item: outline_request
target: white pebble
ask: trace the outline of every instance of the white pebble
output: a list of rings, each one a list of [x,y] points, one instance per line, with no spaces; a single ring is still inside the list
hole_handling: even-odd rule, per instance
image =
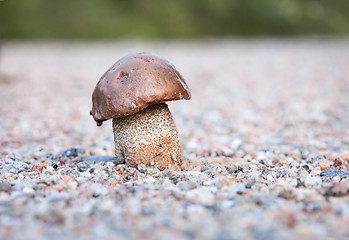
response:
[[[308,176],[306,177],[304,182],[305,186],[308,186],[321,185],[322,181],[323,180],[319,177],[314,177]]]
[[[35,192],[35,190],[33,188],[29,187],[24,187],[22,191],[24,192],[22,193],[29,194],[34,194]]]

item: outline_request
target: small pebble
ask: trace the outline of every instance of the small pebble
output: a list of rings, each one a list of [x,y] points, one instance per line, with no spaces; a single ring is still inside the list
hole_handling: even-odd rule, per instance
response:
[[[29,194],[34,194],[35,192],[35,190],[33,188],[29,187],[24,187],[22,191],[24,192],[22,193]]]
[[[342,177],[340,178],[347,177],[349,176],[349,173],[347,172],[345,172],[341,170],[324,170],[326,171],[322,171],[320,174],[321,177],[326,177],[333,178],[337,176]]]
[[[83,162],[79,162],[77,165],[77,168],[79,172],[83,172],[87,171],[90,167],[91,166],[87,163],[89,162],[84,161]]]
[[[110,161],[115,162],[118,164],[122,164],[120,163],[122,162],[118,163],[115,156],[92,156],[88,157],[85,157],[83,160],[88,163],[95,163],[106,162]]]
[[[81,154],[84,154],[86,152],[84,148],[80,146],[75,146],[77,147],[70,148],[62,152],[62,155],[66,157],[71,158],[77,157]]]

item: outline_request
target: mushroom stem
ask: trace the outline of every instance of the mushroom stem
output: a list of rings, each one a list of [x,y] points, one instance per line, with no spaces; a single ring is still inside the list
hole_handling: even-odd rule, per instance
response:
[[[174,164],[180,160],[180,155],[181,153],[179,145],[177,129],[173,120],[172,115],[168,108],[167,104],[162,103],[160,104],[152,105],[132,115],[116,119],[113,119],[113,128],[115,144],[115,154],[117,159],[123,160],[130,166],[136,166],[140,164],[145,164],[149,166],[155,166],[162,169]]]

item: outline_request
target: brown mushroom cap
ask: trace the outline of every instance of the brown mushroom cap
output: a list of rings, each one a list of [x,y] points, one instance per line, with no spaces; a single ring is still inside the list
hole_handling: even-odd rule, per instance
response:
[[[133,114],[151,105],[163,102],[191,98],[190,91],[184,79],[171,63],[161,57],[152,54],[144,53],[129,54],[118,61],[101,77],[94,90],[92,97],[92,109],[91,114],[99,126],[104,121],[113,118],[118,118]]]

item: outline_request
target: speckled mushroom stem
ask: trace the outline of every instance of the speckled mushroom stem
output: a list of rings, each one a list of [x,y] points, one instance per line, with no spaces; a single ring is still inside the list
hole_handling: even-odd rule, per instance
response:
[[[115,153],[117,159],[122,159],[130,166],[136,166],[140,164],[145,164],[148,166],[155,166],[162,169],[179,162],[181,153],[179,145],[177,129],[173,120],[172,115],[168,108],[167,104],[162,103],[160,104],[152,105],[137,113],[121,118],[113,119],[113,128],[115,144]]]

